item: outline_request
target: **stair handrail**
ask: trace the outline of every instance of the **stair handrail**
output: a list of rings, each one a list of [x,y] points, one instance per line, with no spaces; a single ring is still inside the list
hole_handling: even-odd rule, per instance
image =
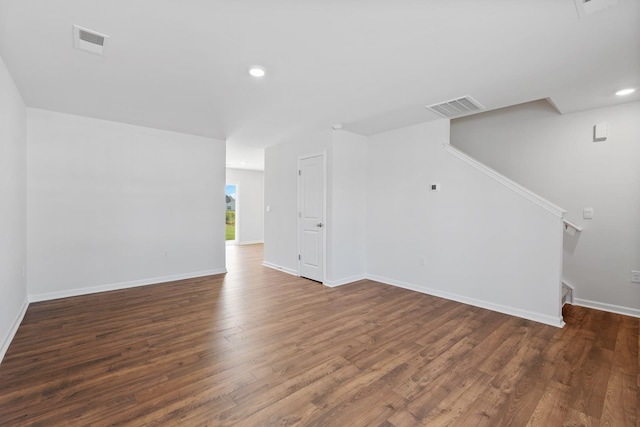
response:
[[[583,228],[563,218],[563,221],[565,229],[566,230],[570,227],[579,232],[583,231]]]

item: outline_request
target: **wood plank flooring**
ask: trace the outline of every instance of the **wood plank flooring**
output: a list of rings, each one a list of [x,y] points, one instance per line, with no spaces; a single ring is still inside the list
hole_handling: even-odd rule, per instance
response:
[[[228,274],[32,304],[0,368],[0,426],[83,426],[87,425],[284,426],[637,426],[640,420],[639,319],[566,305],[566,328],[560,329],[365,280],[333,289],[261,266],[262,245],[228,247]]]

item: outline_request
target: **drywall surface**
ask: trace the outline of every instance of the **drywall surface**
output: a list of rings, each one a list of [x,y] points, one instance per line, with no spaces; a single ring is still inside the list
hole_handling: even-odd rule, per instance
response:
[[[28,292],[31,299],[38,300],[223,272],[225,267],[224,200],[225,168],[225,141],[33,109],[27,110],[27,212]]]
[[[560,301],[560,282],[562,239],[562,221],[560,215],[554,215],[446,151],[443,144],[449,142],[449,120],[438,120],[421,125],[404,128],[370,137],[368,156],[367,209],[367,276],[372,279],[476,305],[558,326],[562,324]],[[430,192],[431,183],[439,183],[442,191]]]
[[[575,303],[640,316],[640,284],[631,283],[631,270],[640,270],[640,102],[635,102],[560,116],[546,101],[538,101],[452,121],[451,130],[451,143],[516,181],[566,209],[566,218],[585,229],[572,237],[565,232],[563,277],[576,288],[574,295]],[[603,142],[594,142],[593,126],[598,123],[608,123],[609,137]],[[594,208],[593,220],[583,219],[583,208]]]
[[[226,171],[226,183],[236,185],[237,198],[236,209],[236,230],[237,234],[236,238],[238,244],[243,244],[262,243],[264,240],[264,171],[245,170],[228,168]]]
[[[368,138],[345,131],[339,130],[333,132],[331,168],[329,172],[332,177],[332,187],[329,193],[331,199],[328,224],[331,244],[326,255],[328,259],[326,284],[335,286],[364,278],[366,271],[366,182]]]
[[[294,274],[298,273],[298,217],[298,201],[297,172],[299,157],[312,154],[325,154],[326,172],[325,186],[326,198],[325,239],[326,251],[324,284],[331,286],[337,286],[365,278],[366,269],[366,182],[367,138],[344,131],[323,130],[268,148],[265,153],[265,206],[271,209],[265,215],[265,239],[264,260],[266,265]]]
[[[27,293],[25,273],[26,257],[26,109],[22,98],[1,57],[0,59],[0,237],[0,359],[1,361],[21,320],[27,305]]]
[[[270,209],[265,213],[264,248],[264,264],[294,274],[298,272],[297,249],[298,222],[297,215],[297,174],[299,157],[312,154],[325,154],[326,169],[330,169],[332,137],[332,130],[321,130],[314,133],[293,138],[289,141],[265,149],[265,207]],[[328,195],[331,187],[331,175],[327,172],[326,183],[326,190]],[[326,209],[328,213],[332,207],[328,199]],[[326,235],[326,246],[330,245],[330,236]]]

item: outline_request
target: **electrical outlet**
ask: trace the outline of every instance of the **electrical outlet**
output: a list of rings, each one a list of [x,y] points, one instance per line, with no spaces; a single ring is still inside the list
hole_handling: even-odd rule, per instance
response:
[[[420,266],[424,266],[425,264],[425,258],[423,256],[419,256],[418,259],[418,265]]]
[[[632,270],[631,275],[631,282],[638,283],[640,283],[640,271],[636,271]]]

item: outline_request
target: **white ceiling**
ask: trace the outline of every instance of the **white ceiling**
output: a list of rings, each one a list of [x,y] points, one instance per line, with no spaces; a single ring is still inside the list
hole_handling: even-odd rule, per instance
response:
[[[640,99],[640,91],[623,99],[613,94],[622,87],[640,87],[640,0],[619,0],[615,6],[580,19],[573,0],[179,0],[0,0],[0,52],[28,106],[205,136],[227,139],[228,162],[233,167],[262,169],[264,148],[303,132],[342,123],[347,130],[366,135],[437,118],[423,106],[469,94],[489,110],[548,97],[562,114]],[[76,24],[110,36],[104,58],[72,48],[72,26]],[[264,65],[268,74],[259,81],[246,73],[251,64]]]

